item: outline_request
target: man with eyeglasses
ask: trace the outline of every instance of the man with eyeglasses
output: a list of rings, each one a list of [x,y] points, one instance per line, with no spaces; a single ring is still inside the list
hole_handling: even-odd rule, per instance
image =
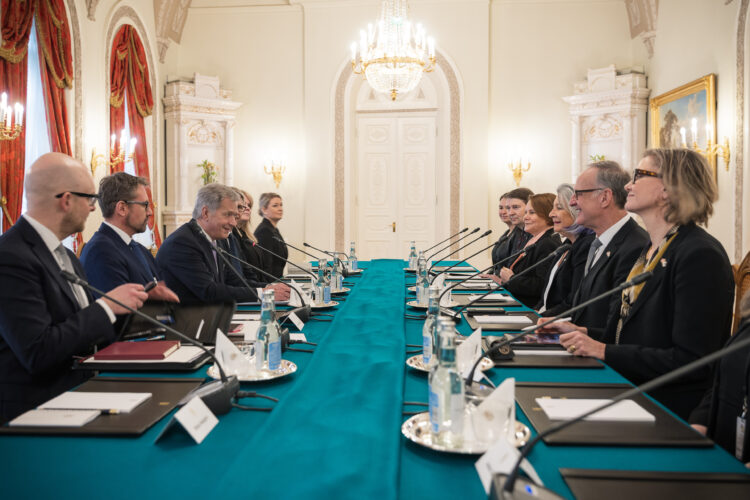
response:
[[[81,261],[92,285],[101,290],[108,290],[124,283],[140,283],[145,285],[151,282],[158,283],[149,292],[149,299],[179,302],[178,296],[159,280],[155,259],[148,249],[133,239],[133,235],[145,232],[153,212],[147,193],[148,181],[142,177],[137,177],[123,172],[119,172],[103,178],[100,182],[98,198],[104,221],[85,246],[81,254]]]
[[[73,273],[85,279],[86,275],[75,254],[63,247],[61,242],[69,235],[84,230],[85,222],[97,199],[93,181],[86,167],[78,161],[62,153],[50,153],[42,156],[34,162],[25,177],[28,209],[9,230],[0,237],[0,424],[76,386],[90,376],[90,372],[71,369],[73,357],[91,355],[95,347],[107,345],[115,339],[115,315],[128,313],[126,309],[105,298],[95,300],[82,286],[65,281],[61,271]],[[127,283],[107,292],[115,299],[133,308],[140,308],[148,297],[142,284]]]
[[[580,212],[575,222],[594,231],[596,236],[589,249],[583,279],[573,299],[573,305],[577,305],[613,288],[625,280],[634,263],[649,240],[648,235],[630,216],[624,208],[627,197],[625,186],[631,178],[615,161],[600,161],[591,164],[577,179],[573,196],[569,205],[578,207]],[[601,338],[609,316],[617,314],[620,302],[619,294],[608,300],[601,300],[573,314],[572,322],[558,322],[546,328],[547,332],[563,333],[577,329],[585,331],[594,339]]]

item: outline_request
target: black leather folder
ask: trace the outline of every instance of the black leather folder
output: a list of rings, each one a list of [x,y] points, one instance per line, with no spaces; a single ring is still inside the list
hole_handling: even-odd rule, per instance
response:
[[[746,500],[750,498],[750,474],[736,474],[693,472],[632,471],[616,470],[600,470],[560,468],[560,472],[577,500],[599,500],[605,498],[609,500],[662,500],[669,499],[692,500],[718,499],[725,500]]]
[[[0,434],[79,435],[124,435],[135,436],[140,435],[174,409],[182,398],[203,383],[204,379],[190,378],[133,378],[111,377],[94,377],[78,387],[74,391],[93,392],[120,392],[151,393],[152,397],[137,407],[132,412],[113,415],[101,415],[82,427],[0,427]]]
[[[654,422],[581,421],[542,439],[549,445],[651,446],[674,447],[712,447],[713,442],[670,413],[660,405],[641,393],[631,399],[657,418]],[[534,400],[545,397],[575,399],[610,399],[633,387],[625,384],[564,383],[546,382],[516,382],[516,400],[538,433],[542,432],[558,421],[550,421]]]

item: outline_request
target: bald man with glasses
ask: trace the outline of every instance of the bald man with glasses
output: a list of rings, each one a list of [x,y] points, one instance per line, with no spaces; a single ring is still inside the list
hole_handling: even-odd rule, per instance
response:
[[[60,273],[67,271],[85,279],[86,275],[76,256],[60,243],[69,235],[82,231],[98,197],[90,174],[84,165],[69,156],[59,153],[50,153],[42,156],[33,163],[25,179],[28,209],[9,230],[0,236],[0,368],[0,424],[76,386],[90,376],[90,372],[72,370],[73,357],[91,355],[95,347],[107,345],[115,339],[115,315],[128,313],[126,309],[105,298],[95,299],[82,287],[65,280]],[[142,285],[130,283],[119,286],[108,292],[112,297],[133,308],[139,308],[148,297]]]

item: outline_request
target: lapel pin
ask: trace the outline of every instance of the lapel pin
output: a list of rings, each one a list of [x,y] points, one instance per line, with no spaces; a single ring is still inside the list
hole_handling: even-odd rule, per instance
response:
[[[609,258],[611,254],[611,251],[607,251],[606,253],[606,257]]]
[[[661,264],[663,268],[666,267],[667,263],[667,260],[664,258],[663,257],[660,261]]]

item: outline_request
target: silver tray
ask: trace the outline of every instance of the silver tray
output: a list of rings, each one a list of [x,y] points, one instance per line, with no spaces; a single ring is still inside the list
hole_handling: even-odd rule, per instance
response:
[[[472,455],[476,455],[485,453],[490,445],[486,443],[480,443],[473,441],[464,441],[460,448],[452,448],[442,445],[433,442],[430,427],[429,412],[424,412],[412,416],[402,424],[402,434],[411,441],[422,446],[438,451],[459,454]],[[510,443],[519,448],[525,445],[531,435],[530,429],[521,422],[516,421],[515,441]]]
[[[429,306],[425,305],[421,305],[415,300],[411,300],[413,301],[409,301],[405,304],[407,305],[414,308],[427,310]],[[455,307],[459,305],[458,303],[453,300],[451,300],[450,304],[446,306],[440,306],[443,307]]]
[[[325,309],[333,307],[339,305],[339,302],[333,301],[332,301],[322,304],[311,304],[311,308],[314,309]]]
[[[342,289],[334,291],[335,290],[331,290],[331,295],[335,295],[344,294],[350,292],[351,290],[350,288],[342,287]]]
[[[279,369],[273,372],[267,371],[257,372],[239,377],[238,378],[240,382],[254,382],[271,380],[283,377],[291,374],[297,372],[297,365],[289,360],[282,359],[280,365]],[[220,379],[220,374],[214,363],[207,371],[207,375],[215,379]]]
[[[419,354],[408,358],[406,361],[406,365],[410,367],[419,371],[428,372],[430,371],[430,368],[425,366],[423,362],[423,358],[421,354]],[[494,367],[494,363],[491,359],[487,357],[483,357],[478,367],[482,371],[486,371]]]

